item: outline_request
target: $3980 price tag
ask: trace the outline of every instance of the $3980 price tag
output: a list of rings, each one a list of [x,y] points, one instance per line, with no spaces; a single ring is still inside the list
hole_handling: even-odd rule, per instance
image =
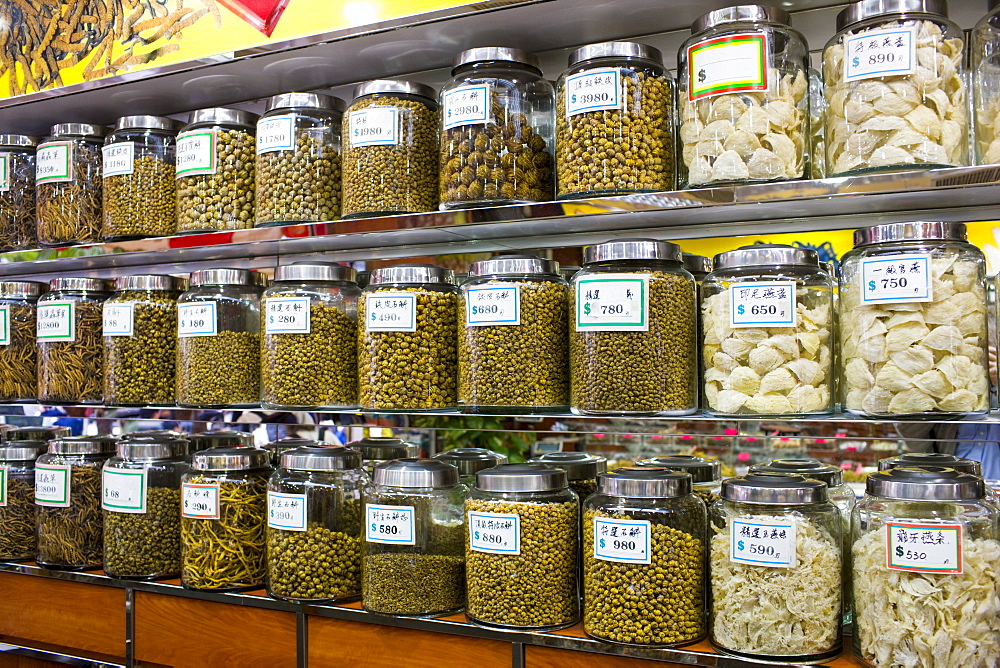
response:
[[[474,551],[497,554],[520,555],[520,517],[516,514],[493,513],[469,511],[468,516],[468,527],[470,539],[470,548]]]
[[[268,507],[268,526],[273,528],[297,531],[306,531],[307,525],[306,496],[302,494],[290,494],[267,491]]]
[[[568,76],[565,81],[564,89],[566,113],[568,117],[588,112],[604,110],[617,110],[621,109],[620,88],[620,74],[618,69],[609,68],[591,70]]]
[[[367,331],[416,332],[416,295],[409,293],[395,293],[383,292],[376,295],[370,295],[366,298],[365,307],[365,322]]]
[[[887,567],[892,570],[949,574],[961,574],[965,568],[962,547],[962,526],[958,524],[918,523],[897,523],[889,522],[887,526]]]
[[[266,333],[270,334],[281,333],[300,333],[307,334],[311,332],[310,313],[310,299],[306,297],[296,298],[269,298],[265,300],[266,319],[265,323]]]
[[[755,518],[744,520],[733,520],[730,524],[730,559],[734,562],[762,566],[788,568],[796,566],[796,529],[794,523],[763,518],[759,520]]]
[[[928,302],[932,301],[931,256],[926,254],[919,255],[901,255],[866,258],[861,260],[862,303],[897,303]]]
[[[366,504],[366,542],[376,543],[410,545],[415,545],[414,516],[414,508],[410,506],[395,506],[372,504]]]
[[[576,292],[576,331],[648,331],[648,291],[650,276],[646,274],[601,274],[600,277],[589,277],[577,279]]]
[[[796,282],[749,282],[747,283],[734,283],[729,286],[731,301],[730,326],[734,328],[753,327],[794,327],[796,322],[795,296]]]
[[[182,483],[182,516],[195,519],[220,519],[219,497],[220,485],[216,483]]]
[[[206,301],[182,304],[178,304],[178,337],[217,336],[217,305],[215,301]]]
[[[593,521],[594,541],[594,557],[601,560],[613,562],[647,564],[651,564],[651,522],[642,520],[620,520],[595,517]]]

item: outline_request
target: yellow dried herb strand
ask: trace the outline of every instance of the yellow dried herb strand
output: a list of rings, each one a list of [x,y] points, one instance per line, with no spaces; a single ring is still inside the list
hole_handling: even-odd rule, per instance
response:
[[[73,463],[70,476],[70,506],[65,508],[38,506],[37,513],[38,542],[37,559],[41,564],[74,567],[95,566],[101,564],[103,551],[103,518],[101,510],[102,480],[100,462],[83,464]]]
[[[104,348],[103,343],[103,315],[101,302],[79,301],[75,305],[75,318],[76,338],[73,342],[48,341],[40,340],[37,345],[38,355],[38,397],[40,401],[50,403],[101,403],[103,399]]]

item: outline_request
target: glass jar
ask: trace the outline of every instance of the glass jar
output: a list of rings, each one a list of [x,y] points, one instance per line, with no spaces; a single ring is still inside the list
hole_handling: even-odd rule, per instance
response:
[[[464,516],[462,506],[468,488],[459,482],[458,470],[453,466],[436,460],[405,459],[380,463],[375,467],[372,485],[364,488],[366,530],[363,554],[362,604],[365,610],[382,614],[404,616],[445,615],[461,610],[465,602],[465,559],[463,553]]]
[[[102,218],[102,171],[101,149],[106,129],[96,125],[69,123],[53,125],[46,140],[37,146],[36,155],[35,184],[37,224],[37,241],[42,246],[60,246],[97,242],[101,240]]]
[[[39,297],[36,310],[37,361],[38,373],[37,397],[39,402],[49,404],[103,404],[104,349],[103,334],[103,302],[112,295],[114,283],[108,280],[89,278],[57,278],[49,281],[49,291]]]
[[[408,411],[442,409],[455,406],[457,398],[457,352],[458,290],[451,270],[424,264],[401,264],[372,271],[369,284],[362,292],[358,311],[365,324],[365,331],[359,331],[358,361],[359,369],[359,403],[363,409]]]
[[[212,448],[253,447],[255,443],[253,434],[246,432],[240,432],[229,430],[217,430],[192,434],[185,437],[189,442],[189,450],[191,454]]]
[[[834,387],[832,359],[833,293],[831,278],[820,267],[815,250],[760,243],[717,255],[712,272],[703,283],[702,323],[703,335],[704,394],[709,411],[716,415],[812,415],[832,412]]]
[[[360,290],[355,282],[355,269],[333,264],[303,262],[277,267],[275,282],[263,295],[262,322],[262,404],[268,408],[316,409],[323,408],[349,408],[357,405],[357,323]]]
[[[827,103],[825,127],[827,176],[836,176],[865,172],[969,165],[964,34],[959,26],[948,20],[945,0],[900,0],[894,3],[856,2],[837,14],[837,33],[827,44],[823,53],[823,73]]]
[[[176,302],[185,285],[184,280],[164,275],[136,275],[116,278],[116,292],[103,305],[103,320],[104,350],[106,366],[104,377],[104,400],[109,405],[171,405],[176,397],[175,383],[177,344],[177,315]]]
[[[29,426],[27,427],[15,427],[6,432],[3,439],[12,441],[19,440],[35,440],[44,442],[46,445],[50,440],[65,438],[71,436],[71,430],[69,427],[55,426],[46,427],[38,426]]]
[[[685,252],[682,255],[682,262],[685,269],[692,274],[699,289],[706,276],[713,270],[713,260],[710,258]]]
[[[682,415],[694,413],[698,408],[696,349],[696,295],[694,278],[682,267],[679,247],[672,243],[642,239],[623,239],[584,248],[584,267],[572,278],[570,346],[571,406],[575,414]]]
[[[1000,163],[1000,59],[1000,19],[1000,4],[991,0],[988,4],[989,12],[977,22],[971,33],[969,46],[971,58],[973,105],[975,125],[975,161],[979,165]]]
[[[418,458],[420,453],[420,448],[417,444],[408,442],[394,437],[367,437],[348,443],[346,447],[361,452],[364,471],[371,477],[374,476],[375,466],[380,463],[397,459]]]
[[[142,580],[175,577],[181,573],[181,477],[188,469],[188,444],[185,439],[166,436],[136,436],[128,435],[117,444],[117,454],[106,462],[103,469],[103,538],[104,572],[112,577]]]
[[[46,567],[73,570],[82,570],[99,567],[102,563],[103,549],[102,486],[101,473],[104,462],[115,453],[117,439],[110,436],[66,437],[49,441],[47,452],[37,458],[35,466],[35,490],[37,542],[36,563]]]
[[[951,468],[961,473],[982,477],[982,463],[976,460],[963,458],[947,453],[925,452],[910,452],[878,460],[878,471],[885,471],[901,467],[912,468],[939,467]]]
[[[251,271],[236,269],[207,269],[192,272],[189,289],[177,299],[178,320],[177,401],[179,405],[197,407],[220,406],[254,406],[260,402],[260,302],[261,288],[254,285]]]
[[[0,163],[3,167],[0,171],[0,252],[33,248],[37,245],[36,232],[37,227],[35,195],[35,167],[37,138],[24,135],[7,134],[0,136]]]
[[[475,477],[478,471],[508,463],[508,456],[485,448],[456,448],[433,455],[433,459],[445,462],[458,468],[461,482],[470,487],[475,484]]]
[[[581,506],[583,501],[597,490],[599,474],[607,472],[607,461],[605,457],[584,452],[550,452],[531,459],[529,463],[537,463],[560,469],[566,473],[569,487],[578,495]]]
[[[852,535],[854,625],[853,638],[855,654],[867,666],[913,665],[929,668],[1000,665],[1000,630],[996,624],[1000,573],[996,566],[1000,548],[997,506],[986,499],[983,479],[940,466],[918,469],[901,467],[871,474],[866,481],[866,495],[853,512]]]
[[[36,306],[39,298],[48,288],[47,284],[31,281],[0,281],[0,402],[30,402],[36,400],[37,394]]]
[[[722,480],[721,473],[721,461],[700,456],[681,454],[658,456],[640,460],[636,462],[635,467],[658,467],[689,474],[692,478],[692,491],[697,496],[709,507],[720,498]]]
[[[176,135],[182,123],[165,117],[140,115],[122,117],[117,120],[114,131],[105,138],[103,149],[103,237],[106,241],[173,235],[177,230],[175,168]]]
[[[560,77],[556,86],[557,103],[556,114],[557,194],[559,198],[613,195],[672,190],[675,183],[674,148],[674,83],[671,74],[664,68],[660,50],[634,42],[615,41],[583,46],[569,55],[568,68]]]
[[[518,49],[499,47],[482,47],[463,51],[456,57],[451,78],[441,89],[440,198],[443,209],[463,208],[546,201],[553,198],[554,92],[552,84],[542,76],[537,56]]]
[[[370,482],[362,470],[360,452],[340,447],[326,447],[314,442],[282,453],[280,467],[272,476],[268,484],[267,567],[267,588],[270,595],[282,599],[306,601],[331,601],[358,597],[361,592],[361,544],[362,538],[361,489]]]
[[[269,98],[266,112],[257,123],[256,144],[256,227],[278,225],[292,222],[318,222],[334,220],[340,216],[341,200],[341,121],[344,109],[344,101],[328,95],[313,93],[284,93]]]
[[[568,487],[566,472],[545,465],[528,463],[506,465],[480,471],[465,503],[467,530],[465,555],[467,571],[467,615],[471,621],[490,626],[526,629],[552,629],[572,625],[579,617],[578,559],[579,497]]]
[[[588,635],[606,641],[641,646],[669,646],[698,641],[706,635],[706,568],[705,549],[708,521],[704,504],[691,490],[691,475],[661,468],[623,468],[600,474],[597,493],[585,500],[583,513],[584,629]]]
[[[809,88],[808,92],[810,117],[809,166],[809,179],[823,179],[827,176],[826,158],[825,125],[824,121],[827,110],[822,74],[814,68],[809,68]]]
[[[211,108],[192,112],[186,125],[177,137],[176,152],[177,233],[235,230],[252,228],[254,223],[255,141],[254,133],[258,115],[240,110],[223,108]]]
[[[344,153],[343,184],[343,218],[425,212],[436,210],[438,203],[438,108],[434,89],[422,84],[400,80],[376,80],[355,86],[353,99],[343,120]]]
[[[713,644],[724,652],[755,659],[788,662],[821,661],[841,654],[842,592],[842,532],[840,514],[836,506],[828,499],[827,484],[792,474],[770,474],[752,474],[723,481],[721,499],[709,509],[713,534],[709,540],[711,604],[710,636]]]
[[[25,440],[5,441],[0,444],[0,561],[17,561],[34,559],[36,552],[36,510],[34,495],[35,461],[46,449],[46,442]]]
[[[987,359],[988,336],[984,254],[967,240],[964,223],[916,222],[880,225],[855,231],[855,248],[841,260],[839,333],[841,370],[840,389],[844,409],[851,414],[873,417],[883,416],[910,417],[979,414],[988,412],[990,392]]]
[[[567,329],[569,294],[568,283],[558,274],[558,263],[527,255],[509,255],[472,263],[468,279],[462,284],[459,308],[459,399],[466,412],[562,412],[568,406],[569,394]]]
[[[700,17],[691,26],[692,36],[683,43],[678,52],[678,92],[682,157],[681,182],[688,186],[785,180],[802,178],[806,169],[809,137],[808,48],[805,38],[790,26],[790,15],[783,9],[758,5],[742,5],[714,10]]]
[[[181,477],[181,582],[185,588],[230,591],[259,587],[265,582],[265,528],[267,520],[267,484],[272,471],[269,454],[266,450],[250,447],[219,447],[196,453],[192,456],[191,470]]]
[[[269,452],[271,466],[276,469],[280,465],[281,457],[284,453],[302,447],[320,447],[325,445],[313,439],[294,437],[285,437],[268,443],[262,447]]]

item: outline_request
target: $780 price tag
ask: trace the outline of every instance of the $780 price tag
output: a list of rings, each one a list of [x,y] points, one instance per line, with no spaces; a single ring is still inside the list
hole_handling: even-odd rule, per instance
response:
[[[520,517],[516,514],[493,513],[468,511],[468,523],[470,539],[470,546],[472,550],[486,553],[516,555],[520,555]]]
[[[576,331],[648,331],[648,293],[650,276],[646,274],[602,274],[598,277],[588,277],[577,279],[576,292]]]
[[[731,562],[762,566],[787,568],[797,566],[796,553],[796,528],[794,523],[766,518],[754,519],[734,520],[730,522],[730,558]]]

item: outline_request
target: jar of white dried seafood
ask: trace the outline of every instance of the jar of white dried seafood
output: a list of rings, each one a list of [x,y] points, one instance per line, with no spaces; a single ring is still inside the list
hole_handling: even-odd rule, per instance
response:
[[[975,159],[977,164],[993,164],[1000,163],[1000,0],[990,0],[988,13],[975,25],[970,38],[971,68],[972,70],[975,130]]]
[[[758,5],[742,5],[712,11],[698,18],[691,27],[692,35],[678,50],[678,94],[682,151],[681,184],[690,186],[803,178],[808,150],[808,48],[804,37],[789,25],[790,15],[782,9]]]
[[[838,32],[826,45],[823,56],[823,72],[827,102],[825,134],[828,176],[877,171],[969,165],[963,31],[947,18],[946,0],[862,0],[848,6],[837,17]]]

